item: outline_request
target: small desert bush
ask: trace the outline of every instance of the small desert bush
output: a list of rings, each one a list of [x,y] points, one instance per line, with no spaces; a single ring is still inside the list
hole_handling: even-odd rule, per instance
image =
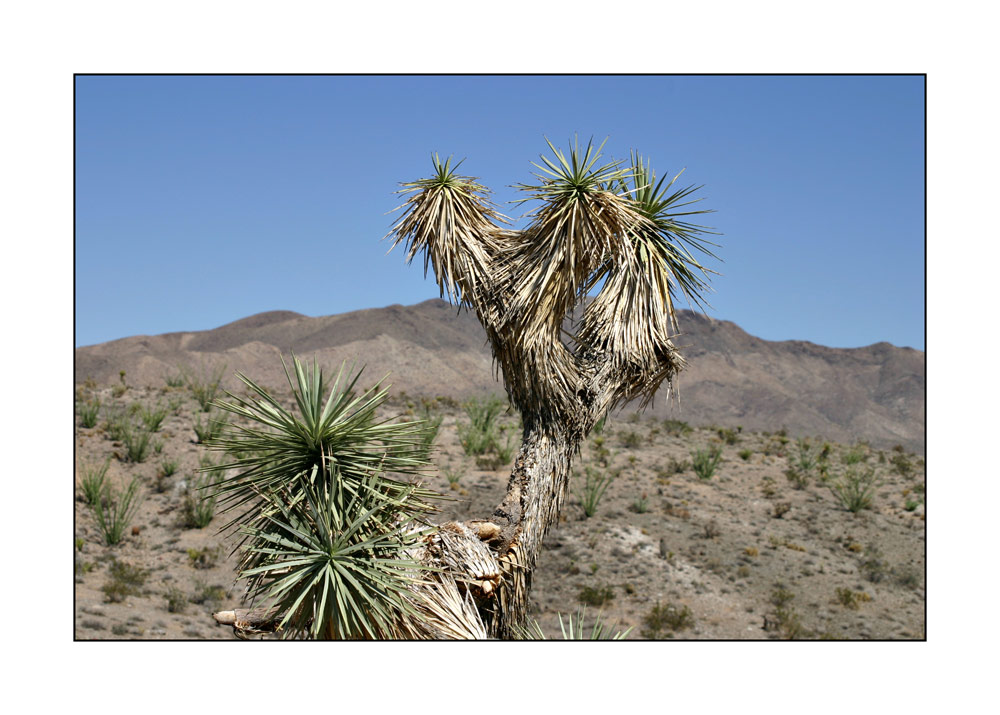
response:
[[[167,374],[164,378],[167,386],[173,388],[179,388],[184,386],[185,380],[183,373],[173,373],[171,374]]]
[[[168,409],[160,404],[158,404],[154,407],[142,407],[139,414],[148,432],[157,432],[161,426],[168,413]]]
[[[668,419],[664,421],[664,428],[667,432],[669,434],[676,436],[682,436],[691,432],[693,430],[688,423],[684,421],[672,419]]]
[[[221,435],[228,423],[228,418],[220,416],[208,415],[205,424],[202,424],[200,416],[196,418],[193,427],[197,438],[197,442],[201,444],[206,444],[217,438]]]
[[[148,431],[130,423],[129,422],[121,436],[121,440],[125,447],[125,457],[127,461],[137,463],[143,463],[148,456],[151,449],[151,433]]]
[[[461,464],[458,467],[452,468],[445,467],[441,469],[442,472],[446,478],[452,490],[458,490],[460,480],[465,474],[465,469]]]
[[[649,500],[647,494],[643,493],[632,502],[631,509],[636,513],[646,513],[649,509]]]
[[[122,602],[128,595],[139,595],[141,588],[144,584],[148,574],[144,569],[116,559],[111,562],[109,570],[109,578],[101,588],[108,601],[115,603]]]
[[[594,515],[601,498],[614,478],[609,474],[601,473],[588,465],[585,468],[585,475],[584,482],[580,496],[582,506],[586,517],[590,517]]]
[[[649,639],[660,639],[666,637],[672,637],[674,633],[692,627],[694,622],[693,616],[688,606],[679,606],[669,603],[663,604],[657,603],[643,619],[642,637]]]
[[[737,431],[729,428],[718,428],[716,431],[719,439],[728,445],[735,445],[739,440]]]
[[[183,613],[186,607],[188,600],[187,596],[182,589],[175,586],[169,587],[164,595],[167,601],[167,611],[171,613]]]
[[[214,517],[216,506],[216,478],[211,475],[204,475],[192,479],[184,495],[182,504],[181,521],[182,525],[188,528],[203,528],[209,524]]]
[[[222,367],[213,372],[205,371],[200,374],[195,374],[192,370],[185,371],[184,378],[189,389],[203,412],[207,412],[211,409],[211,405],[219,389],[226,368],[224,364]]]
[[[743,449],[738,452],[738,456],[744,461],[749,461],[749,460],[753,453],[751,449]]]
[[[785,476],[795,489],[804,489],[809,483],[808,473],[795,467],[789,467],[784,472]]]
[[[633,430],[629,430],[621,433],[620,435],[623,446],[630,448],[634,448],[640,446],[642,443],[642,436],[637,432]]]
[[[466,454],[473,456],[481,455],[494,449],[498,436],[498,427],[497,420],[504,407],[504,401],[495,395],[487,398],[476,398],[465,403],[464,408],[469,419],[468,423],[459,426],[458,431],[460,441]]]
[[[839,603],[845,607],[852,610],[858,610],[861,603],[871,601],[871,597],[866,593],[862,591],[853,591],[848,588],[836,588],[836,598]]]
[[[692,453],[692,467],[697,476],[703,480],[708,480],[714,475],[722,456],[722,450],[717,447],[706,450],[697,450]]]
[[[845,508],[855,514],[864,509],[870,508],[876,490],[880,483],[873,467],[862,471],[854,468],[849,468],[842,477],[828,485],[832,493]]]
[[[82,403],[79,407],[79,411],[81,426],[85,428],[92,428],[96,425],[98,416],[100,411],[101,404],[99,399],[93,398]]]
[[[105,498],[99,499],[92,507],[95,520],[99,530],[106,544],[112,546],[118,544],[139,507],[141,501],[138,495],[139,481],[137,476],[129,484],[124,491],[115,494],[110,488],[106,489]]]
[[[589,605],[600,607],[614,599],[614,592],[611,586],[604,586],[594,587],[586,586],[582,587],[578,595],[578,600],[582,603]]]
[[[110,463],[110,457],[101,465],[96,467],[83,463],[81,464],[82,474],[80,484],[84,499],[88,505],[93,506],[99,504],[106,489],[107,485],[105,480]]]

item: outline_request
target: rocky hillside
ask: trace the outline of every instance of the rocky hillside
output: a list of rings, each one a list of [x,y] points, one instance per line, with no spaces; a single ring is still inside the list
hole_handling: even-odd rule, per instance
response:
[[[924,450],[925,393],[925,353],[884,343],[856,349],[829,348],[802,341],[767,341],[750,335],[733,323],[682,310],[679,319],[683,334],[678,340],[690,366],[681,376],[676,400],[658,399],[649,411],[652,415],[684,420],[694,425],[741,426],[748,430],[787,429],[790,435],[820,435],[843,442],[864,439],[876,446],[902,445],[916,453]],[[366,380],[372,383],[388,374],[396,392],[457,398],[502,391],[502,385],[496,381],[485,336],[475,317],[437,299],[410,306],[397,305],[315,318],[288,311],[261,313],[212,330],[126,338],[76,349],[76,382],[91,378],[101,384],[119,381],[122,369],[129,386],[162,386],[166,377],[185,369],[203,372],[225,368],[225,385],[236,386],[233,374],[237,370],[268,386],[284,384],[280,356],[292,353],[333,366],[346,360],[366,365]]]

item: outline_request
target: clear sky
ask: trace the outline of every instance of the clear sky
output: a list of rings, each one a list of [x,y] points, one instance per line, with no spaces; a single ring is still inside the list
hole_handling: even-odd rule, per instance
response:
[[[511,185],[529,180],[547,138],[565,150],[574,135],[606,142],[605,157],[624,158],[632,148],[649,158],[659,175],[685,171],[679,183],[702,185],[703,207],[717,211],[702,221],[721,232],[709,316],[733,321],[751,334],[770,340],[799,339],[836,347],[857,347],[883,341],[924,350],[924,78],[917,76],[470,76],[321,76],[317,77],[81,76],[76,78],[76,346],[134,335],[209,329],[262,311],[293,310],[313,317],[438,297],[436,286],[417,264],[407,267],[400,248],[386,255],[398,183],[430,174],[432,151],[465,159],[461,172],[480,178],[501,204],[519,197]],[[504,210],[515,218],[531,207],[507,204]]]

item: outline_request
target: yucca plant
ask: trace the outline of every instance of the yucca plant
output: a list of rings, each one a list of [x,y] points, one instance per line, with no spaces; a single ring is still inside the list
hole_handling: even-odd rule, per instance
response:
[[[427,428],[424,423],[398,422],[376,415],[388,392],[378,384],[356,396],[354,390],[361,372],[346,378],[344,365],[331,386],[316,363],[309,371],[293,356],[293,375],[285,371],[297,410],[287,410],[272,395],[244,375],[236,373],[255,400],[227,393],[232,402],[215,402],[218,407],[245,418],[249,425],[231,424],[208,445],[224,454],[244,453],[244,458],[204,468],[206,472],[232,470],[236,473],[217,482],[219,504],[225,512],[238,512],[230,523],[243,535],[239,577],[247,581],[250,597],[283,613],[279,626],[286,635],[319,638],[380,638],[398,636],[406,619],[418,617],[409,597],[410,587],[423,579],[425,573],[409,553],[427,533],[419,518],[431,511],[434,492],[386,474],[422,476],[429,464],[421,457]]]
[[[200,416],[196,416],[193,426],[197,438],[197,442],[201,444],[209,442],[221,434],[228,422],[227,417],[208,414],[205,424],[202,424]]]
[[[700,262],[707,253],[706,228],[690,223],[694,188],[674,189],[674,182],[657,179],[649,164],[633,153],[632,163],[600,160],[601,148],[591,143],[543,156],[534,183],[522,185],[527,200],[538,202],[523,230],[511,230],[475,177],[458,175],[458,165],[434,155],[432,176],[402,184],[403,213],[390,232],[396,245],[405,244],[408,261],[420,254],[426,270],[431,266],[442,295],[473,312],[483,327],[510,402],[522,417],[523,439],[506,495],[491,519],[450,524],[432,536],[420,562],[454,575],[435,574],[434,585],[413,586],[413,591],[435,602],[424,611],[449,627],[435,632],[452,637],[510,637],[526,620],[530,579],[546,531],[558,521],[576,453],[597,421],[636,398],[646,403],[663,383],[670,387],[685,363],[675,345],[674,297],[682,293],[699,305],[709,272]],[[330,570],[332,555],[349,546],[333,545],[334,530],[296,524],[316,524],[331,509],[384,496],[395,501],[384,509],[383,524],[402,522],[421,498],[413,491],[401,506],[403,486],[382,476],[400,452],[389,442],[384,456],[357,461],[339,456],[341,446],[313,437],[313,427],[295,428],[276,406],[262,403],[260,414],[269,427],[260,462],[243,461],[245,475],[234,482],[229,496],[246,511],[241,523],[316,552],[321,544]],[[407,592],[386,590],[384,622],[333,620],[314,596],[325,581],[317,561],[313,576],[296,576],[279,595],[285,605],[303,616],[287,616],[311,633],[341,636],[383,633]],[[219,622],[270,625],[269,614],[245,617],[234,610],[216,615]],[[261,535],[247,535],[261,559],[273,558]],[[297,566],[276,567],[253,575],[274,579],[298,570]],[[353,524],[351,516],[329,517],[330,524]],[[359,425],[350,434],[371,434],[372,427]],[[385,537],[397,544],[408,531]],[[370,476],[375,481],[371,490],[360,486]],[[366,600],[358,610],[376,613]],[[283,559],[301,558],[282,551]]]
[[[110,465],[110,457],[108,457],[103,464],[97,467],[86,464],[81,464],[82,472],[82,476],[80,482],[81,489],[85,502],[91,506],[98,505],[105,493],[107,486],[106,479],[106,475]]]
[[[155,407],[142,406],[139,414],[147,430],[152,433],[158,431],[168,412],[167,408],[158,403]]]
[[[227,366],[223,365],[214,371],[204,370],[200,375],[189,369],[184,371],[184,379],[189,389],[201,408],[203,412],[209,412],[211,404],[218,392]]]
[[[151,447],[151,432],[127,422],[121,434],[121,438],[126,450],[125,456],[128,461],[138,463],[144,462],[148,455]]]
[[[623,631],[612,632],[602,620],[602,614],[598,613],[591,628],[585,628],[586,606],[576,613],[578,614],[568,616],[565,623],[561,613],[557,614],[560,626],[562,640],[624,640],[634,628],[630,627]],[[518,629],[517,635],[520,640],[548,640],[537,620],[532,619],[528,626]]]
[[[596,512],[597,507],[607,488],[614,479],[610,474],[603,474],[588,465],[585,469],[585,479],[579,497],[586,517],[592,517]]]
[[[109,487],[106,492],[105,498],[99,499],[92,506],[95,520],[99,530],[106,544],[112,547],[120,542],[124,533],[141,504],[141,500],[138,493],[139,487],[139,478],[135,477],[122,492],[115,493]]]
[[[92,428],[96,425],[101,405],[100,399],[94,398],[81,402],[78,408],[80,418],[81,426],[85,428]]]
[[[862,510],[870,508],[876,491],[881,483],[872,467],[860,471],[852,466],[836,481],[828,485],[831,491],[844,508],[856,514]]]
[[[722,457],[722,450],[717,447],[706,450],[697,450],[692,452],[692,469],[701,480],[708,480],[713,476]]]

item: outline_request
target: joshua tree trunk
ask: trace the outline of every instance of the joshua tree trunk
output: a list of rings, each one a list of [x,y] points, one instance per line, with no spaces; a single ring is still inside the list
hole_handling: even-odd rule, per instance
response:
[[[684,363],[670,339],[676,329],[671,293],[678,286],[693,299],[704,285],[691,269],[704,271],[682,244],[704,250],[701,228],[674,218],[704,211],[671,212],[693,189],[671,193],[636,156],[628,173],[614,163],[595,168],[596,155],[588,145],[585,157],[574,148],[570,162],[554,147],[558,163],[546,159],[542,184],[522,187],[542,202],[527,230],[514,231],[499,227],[494,220],[506,221],[484,197],[485,190],[469,177],[457,176],[452,168],[435,160],[436,177],[402,185],[409,196],[404,214],[393,228],[397,243],[406,242],[409,260],[423,252],[425,270],[432,265],[442,294],[475,313],[484,327],[511,403],[521,412],[524,440],[515,460],[504,499],[491,515],[464,522],[443,524],[415,556],[442,576],[414,589],[414,601],[427,617],[402,635],[409,637],[511,637],[525,620],[532,573],[545,533],[559,519],[573,458],[590,429],[608,411],[638,397],[645,405],[664,381],[669,386]],[[273,627],[274,613],[227,610],[215,619],[252,632]],[[574,333],[564,342],[563,321],[580,306],[585,306]],[[600,284],[600,292],[591,300],[586,296]]]

